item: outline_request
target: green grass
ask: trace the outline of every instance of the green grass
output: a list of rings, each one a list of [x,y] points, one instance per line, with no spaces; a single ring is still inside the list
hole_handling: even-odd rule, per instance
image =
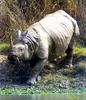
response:
[[[0,41],[0,50],[2,53],[6,53],[8,50],[10,46],[10,44],[6,43],[1,43]]]
[[[82,47],[76,47],[74,50],[74,55],[81,56],[86,56],[86,48]]]
[[[1,88],[0,89],[0,95],[23,95],[36,94],[43,94],[56,93],[86,93],[86,88],[76,89],[71,89],[73,88],[68,89],[64,89],[54,88],[27,88],[19,87],[21,88],[17,87],[15,88],[9,87],[3,87]]]

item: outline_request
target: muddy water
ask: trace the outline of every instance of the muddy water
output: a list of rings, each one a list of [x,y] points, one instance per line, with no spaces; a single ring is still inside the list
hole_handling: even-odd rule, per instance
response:
[[[37,95],[33,94],[35,95],[23,96],[0,96],[0,100],[54,100],[52,99],[57,100],[86,100],[86,94],[51,94],[41,95]]]

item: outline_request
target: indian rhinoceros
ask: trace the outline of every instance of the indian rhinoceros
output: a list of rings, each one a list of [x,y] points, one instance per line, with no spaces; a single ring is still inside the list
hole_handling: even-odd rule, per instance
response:
[[[11,50],[8,55],[8,59],[13,61],[17,60],[19,61],[23,61],[27,60],[28,61],[32,61],[33,65],[31,72],[30,70],[30,75],[29,75],[27,83],[30,85],[34,85],[36,83],[36,79],[44,67],[44,66],[49,58],[50,57],[49,54],[52,58],[54,56],[56,58],[62,55],[63,55],[64,52],[66,52],[67,56],[66,58],[67,62],[66,64],[70,66],[72,66],[73,52],[74,43],[76,39],[79,35],[80,34],[78,25],[75,19],[73,18],[68,14],[64,11],[63,10],[59,10],[55,12],[47,15],[41,20],[40,21],[35,23],[28,28],[25,32],[18,31],[16,38],[16,42],[13,44],[11,41],[12,47],[11,45]]]

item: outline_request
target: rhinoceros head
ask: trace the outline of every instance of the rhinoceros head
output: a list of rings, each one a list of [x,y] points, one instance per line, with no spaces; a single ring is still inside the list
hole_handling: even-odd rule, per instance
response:
[[[10,42],[11,46],[11,47],[8,54],[8,60],[13,62],[16,61],[25,60],[29,59],[29,52],[28,45],[22,42],[21,41],[21,31],[19,30],[16,36],[16,40],[14,44],[11,36],[11,44]]]

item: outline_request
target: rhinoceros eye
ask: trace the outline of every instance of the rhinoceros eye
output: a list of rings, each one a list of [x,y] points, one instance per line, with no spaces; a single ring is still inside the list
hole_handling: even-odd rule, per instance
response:
[[[20,48],[17,50],[22,51],[23,51],[23,48]]]
[[[23,51],[22,47],[21,49],[20,47],[20,51]]]

